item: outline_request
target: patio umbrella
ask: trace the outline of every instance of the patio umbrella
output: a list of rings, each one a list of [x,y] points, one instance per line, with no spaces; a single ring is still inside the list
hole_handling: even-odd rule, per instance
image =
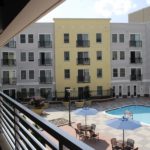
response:
[[[106,124],[111,127],[118,129],[122,129],[123,131],[123,150],[124,148],[124,130],[133,130],[137,128],[141,127],[141,125],[139,121],[136,121],[128,118],[122,117],[123,118],[118,118],[112,119],[107,121]]]
[[[80,115],[85,116],[85,125],[87,125],[87,115],[97,115],[95,114],[99,112],[96,110],[97,109],[86,107],[82,107],[84,108],[79,108],[73,112],[77,115]]]

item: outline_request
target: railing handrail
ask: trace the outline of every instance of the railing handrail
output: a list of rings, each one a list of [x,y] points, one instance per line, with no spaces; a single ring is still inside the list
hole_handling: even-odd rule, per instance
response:
[[[42,127],[42,129],[58,140],[59,144],[58,143],[58,148],[54,148],[57,149],[63,149],[63,145],[71,149],[83,150],[86,149],[90,150],[94,150],[94,149],[80,141],[79,141],[62,130],[41,117],[30,110],[26,107],[19,103],[2,92],[0,92],[0,96],[4,99],[6,103],[10,104],[10,105],[13,109],[18,111],[22,114],[26,116],[30,119],[35,123],[41,127]],[[52,143],[48,138],[41,134],[41,137],[46,139],[49,143],[50,146]],[[0,99],[0,103],[2,103],[2,99]],[[1,117],[3,115],[1,114],[0,114]],[[2,105],[0,108],[2,109]],[[15,114],[15,111],[14,112]],[[17,114],[16,115],[17,117]]]

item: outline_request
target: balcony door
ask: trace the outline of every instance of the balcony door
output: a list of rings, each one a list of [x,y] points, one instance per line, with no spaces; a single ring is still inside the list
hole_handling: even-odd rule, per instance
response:
[[[40,70],[40,81],[43,82],[50,82],[51,78],[51,70]]]
[[[10,89],[8,90],[3,90],[4,93],[12,98],[16,99],[14,98],[16,98],[16,94],[15,89]]]
[[[79,99],[83,99],[84,97],[84,87],[78,87],[78,97]]]
[[[46,52],[48,53],[42,52],[40,54],[40,61],[41,65],[50,64],[51,54],[52,53]]]

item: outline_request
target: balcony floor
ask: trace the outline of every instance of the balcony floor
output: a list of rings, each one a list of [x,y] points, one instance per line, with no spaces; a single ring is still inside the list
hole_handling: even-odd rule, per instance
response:
[[[2,133],[0,133],[0,150],[12,150],[12,149],[9,145],[7,141]]]

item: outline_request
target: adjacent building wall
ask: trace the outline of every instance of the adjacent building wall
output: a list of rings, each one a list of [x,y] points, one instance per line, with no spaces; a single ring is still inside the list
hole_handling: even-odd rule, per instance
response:
[[[110,70],[111,72],[110,59],[110,26],[109,19],[55,19],[55,66],[56,84],[56,88],[57,92],[61,92],[63,93],[66,87],[68,87],[75,91],[77,91],[76,96],[78,96],[79,92],[79,88],[84,88],[85,86],[89,86],[90,90],[94,90],[96,93],[98,86],[101,86],[103,90],[111,89],[110,84],[111,77]],[[77,43],[77,34],[88,34],[88,38],[90,46],[84,47],[78,47],[76,41]],[[80,69],[88,69],[90,78],[89,82],[78,82],[78,70]],[[79,65],[77,62],[78,56],[78,52],[88,52],[88,57],[90,61],[90,63],[85,65],[86,64]],[[64,70],[69,68],[70,72],[70,77],[66,79],[65,80],[64,74]],[[96,33],[101,33],[102,37],[102,41],[100,42],[96,42]],[[68,61],[64,61],[64,52],[68,50],[70,59]],[[98,67],[102,69],[102,77],[100,78],[97,77],[97,71]],[[64,43],[64,35],[65,33],[69,34],[69,41],[68,43]],[[102,53],[102,60],[97,60],[97,51],[101,51]]]

